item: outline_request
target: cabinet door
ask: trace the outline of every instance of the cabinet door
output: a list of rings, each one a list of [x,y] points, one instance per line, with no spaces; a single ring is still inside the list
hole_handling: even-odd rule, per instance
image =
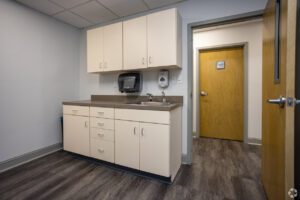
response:
[[[64,133],[63,140],[64,150],[76,153],[83,155],[88,156],[90,155],[89,151],[90,147],[89,140],[89,117],[78,116],[70,115],[64,115]]]
[[[170,171],[170,142],[169,125],[154,124],[148,123],[140,123],[140,170],[156,174],[167,177],[171,176]]]
[[[115,120],[115,163],[121,165],[136,169],[139,169],[139,122],[124,121],[120,120]]]
[[[90,72],[98,72],[103,71],[103,29],[101,28],[95,28],[97,29],[92,29],[87,31],[87,71]]]
[[[176,9],[171,9],[165,11],[154,13],[147,16],[148,43],[148,67],[170,66],[174,65],[178,65],[177,60],[177,13]]]
[[[121,70],[123,65],[122,66],[123,60],[123,46],[122,41],[123,43],[122,36],[122,22],[118,23],[117,23],[103,27],[103,41],[104,47],[103,45],[104,61],[104,71],[112,71]]]
[[[123,50],[124,56],[124,69],[135,69],[146,68],[147,66],[147,20],[146,16],[142,16],[144,17],[141,17],[130,20],[123,22],[123,34],[124,46],[123,45],[124,52]]]

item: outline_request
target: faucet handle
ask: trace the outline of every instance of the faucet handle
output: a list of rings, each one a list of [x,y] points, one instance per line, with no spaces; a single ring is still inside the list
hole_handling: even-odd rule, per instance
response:
[[[153,95],[150,93],[145,94],[148,96],[148,100],[151,101],[153,100]]]
[[[165,96],[165,93],[163,89],[162,94],[162,96]]]

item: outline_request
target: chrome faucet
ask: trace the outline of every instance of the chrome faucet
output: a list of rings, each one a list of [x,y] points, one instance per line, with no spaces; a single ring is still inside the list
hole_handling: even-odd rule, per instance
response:
[[[163,96],[162,102],[165,103],[167,102],[165,93],[166,92],[162,91],[162,98]]]
[[[145,94],[148,96],[148,100],[151,101],[153,101],[153,95],[150,93]]]

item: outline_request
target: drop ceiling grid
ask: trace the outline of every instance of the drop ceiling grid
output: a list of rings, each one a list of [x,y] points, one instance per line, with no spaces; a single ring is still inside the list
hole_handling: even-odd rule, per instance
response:
[[[79,28],[82,28],[106,22],[131,15],[147,11],[153,9],[184,1],[185,0],[15,0],[17,1],[39,11]]]

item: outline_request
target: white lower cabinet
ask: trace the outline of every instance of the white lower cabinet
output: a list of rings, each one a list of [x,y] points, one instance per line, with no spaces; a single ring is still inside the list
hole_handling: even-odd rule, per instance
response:
[[[173,181],[181,165],[181,107],[168,111],[138,110],[132,109],[121,109],[93,107],[75,106],[64,106],[64,150],[106,161],[131,168],[167,177],[171,177],[172,182]]]
[[[147,172],[164,176],[169,177],[170,175],[170,156],[169,145],[170,141],[169,134],[169,125],[147,123],[143,123],[130,121],[115,120],[115,145],[116,149],[115,156],[115,160],[116,164],[117,164]]]
[[[68,115],[64,115],[64,134],[63,139],[64,141],[63,146],[64,150],[76,153],[87,156],[91,155],[90,154],[90,149],[89,122],[89,117],[84,116]]]
[[[116,164],[136,169],[139,169],[139,122],[116,120],[115,121],[115,162]]]
[[[140,170],[147,172],[156,174],[168,177],[170,176],[170,130],[169,125],[158,124],[146,123],[140,123]]]

